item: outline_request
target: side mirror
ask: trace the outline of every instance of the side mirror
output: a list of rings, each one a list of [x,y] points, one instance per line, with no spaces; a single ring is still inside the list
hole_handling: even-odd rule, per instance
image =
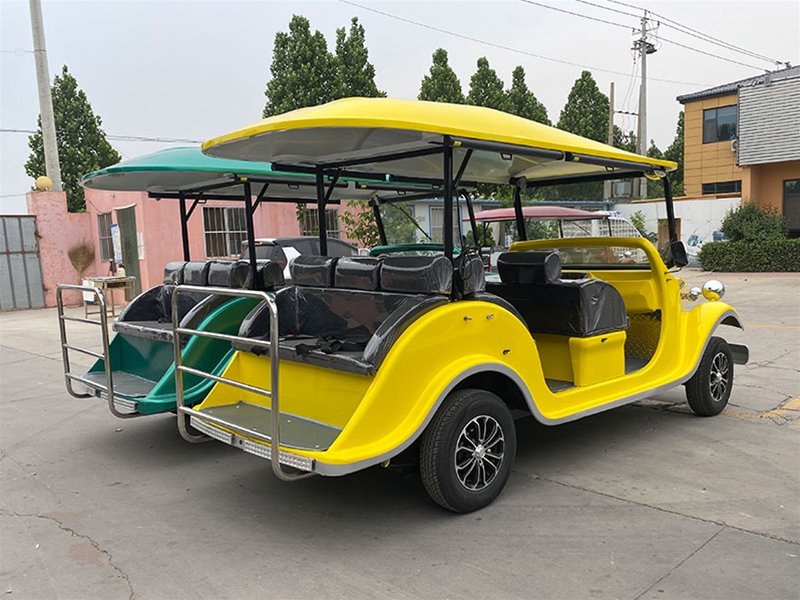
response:
[[[662,251],[662,257],[665,263],[668,268],[677,267],[683,267],[688,265],[688,257],[686,247],[682,241],[676,240],[663,250]]]

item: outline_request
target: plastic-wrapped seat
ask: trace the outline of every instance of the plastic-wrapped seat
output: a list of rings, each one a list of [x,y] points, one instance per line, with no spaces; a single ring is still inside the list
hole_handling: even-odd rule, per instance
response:
[[[625,305],[621,295],[611,284],[598,279],[562,280],[560,259],[556,253],[535,251],[503,253],[498,260],[498,269],[502,283],[487,283],[487,291],[502,297],[518,310],[531,332],[564,335],[572,337],[587,337],[626,329],[628,325]]]

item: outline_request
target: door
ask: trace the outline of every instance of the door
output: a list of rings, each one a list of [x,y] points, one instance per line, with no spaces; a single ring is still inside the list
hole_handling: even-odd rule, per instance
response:
[[[126,290],[126,300],[131,300],[141,293],[141,282],[137,233],[135,210],[135,205],[130,205],[132,206],[115,209],[118,224],[120,229],[120,234],[122,250],[122,261],[125,267],[126,276],[136,277],[134,283],[133,290]]]
[[[0,310],[40,308],[45,306],[45,299],[37,235],[36,218],[32,216],[2,216],[0,220]]]

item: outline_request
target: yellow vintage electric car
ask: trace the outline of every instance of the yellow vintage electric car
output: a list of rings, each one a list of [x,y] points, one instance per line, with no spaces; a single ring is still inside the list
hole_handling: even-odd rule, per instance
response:
[[[684,383],[690,407],[702,416],[721,412],[731,396],[734,364],[747,362],[748,349],[716,337],[720,325],[743,327],[733,307],[719,301],[723,291],[715,282],[688,291],[673,269],[687,264],[681,243],[676,239],[669,181],[665,175],[675,164],[633,154],[530,121],[485,108],[389,99],[347,99],[273,117],[204,143],[203,152],[221,158],[271,162],[282,171],[316,174],[319,211],[324,210],[328,183],[342,176],[367,176],[397,183],[436,184],[443,190],[445,220],[441,252],[371,257],[298,257],[292,267],[292,285],[274,292],[218,290],[222,293],[251,295],[261,300],[234,337],[174,325],[179,430],[191,442],[211,437],[270,460],[276,476],[288,480],[312,475],[339,476],[388,462],[413,445],[418,446],[421,477],[432,500],[450,511],[469,512],[490,504],[506,485],[517,446],[512,410],[527,411],[543,424],[556,425],[641,399]],[[498,259],[499,282],[487,284],[480,255],[458,245],[454,198],[465,183],[513,184],[517,219],[522,224],[521,190],[530,187],[643,176],[663,181],[671,234],[667,260],[644,238],[607,237],[518,241]],[[197,334],[230,340],[235,353],[221,374],[205,373],[181,362],[180,340]],[[182,375],[209,377],[215,384],[203,401],[190,408],[182,403]],[[178,286],[172,302],[195,288]],[[388,244],[375,206],[383,244]]]

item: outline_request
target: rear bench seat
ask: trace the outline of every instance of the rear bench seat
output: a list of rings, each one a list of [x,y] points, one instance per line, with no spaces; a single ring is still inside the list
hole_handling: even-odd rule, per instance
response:
[[[453,263],[447,257],[390,257],[383,259],[368,257],[348,257],[336,258],[301,255],[291,265],[293,286],[279,290],[276,295],[281,341],[281,359],[297,361],[367,375],[375,373],[391,347],[407,327],[426,312],[449,302],[454,286],[465,296],[484,290],[483,268],[476,270],[470,261],[454,273]],[[265,340],[269,338],[269,312],[265,305],[252,312],[243,323],[239,333],[241,337]],[[235,340],[233,348],[258,354],[269,354],[269,349]],[[472,257],[481,265],[480,258]]]
[[[597,279],[561,280],[561,265],[559,255],[549,251],[506,252],[498,257],[498,269],[502,283],[487,283],[487,291],[505,299],[518,310],[532,333],[558,334],[573,337],[587,337],[627,329],[628,321],[624,302],[619,292],[607,282]]]
[[[134,298],[122,312],[112,327],[114,331],[134,336],[172,343],[172,296],[177,285],[211,286],[238,289],[250,287],[251,275],[249,263],[242,261],[193,261],[189,262],[172,262],[167,264],[164,271],[163,285],[156,286]],[[196,321],[228,298],[209,294],[189,292],[179,295],[179,322]],[[257,262],[256,289],[270,290],[283,283],[282,269],[278,263],[266,260]]]

